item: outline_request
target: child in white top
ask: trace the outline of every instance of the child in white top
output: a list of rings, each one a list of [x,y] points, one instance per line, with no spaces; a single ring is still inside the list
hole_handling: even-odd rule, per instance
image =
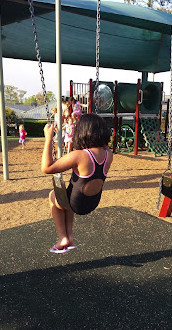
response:
[[[68,154],[72,149],[73,136],[74,130],[74,126],[73,121],[71,117],[69,117],[65,125],[65,139],[64,137],[65,149],[66,147]]]
[[[52,110],[54,118],[54,130],[55,134],[54,138],[54,142],[58,142],[57,131],[57,124],[58,120],[57,109],[56,107],[53,107]]]

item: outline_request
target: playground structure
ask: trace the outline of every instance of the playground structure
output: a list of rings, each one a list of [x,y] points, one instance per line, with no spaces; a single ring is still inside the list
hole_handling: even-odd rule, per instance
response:
[[[103,56],[101,58],[101,66],[106,67],[136,70],[142,73],[142,77],[147,75],[148,72],[163,72],[169,70],[169,50],[171,31],[171,15],[158,12],[148,11],[135,7],[126,7],[120,8],[110,0],[108,7],[106,2],[101,8],[101,17],[102,25],[101,29],[102,39],[101,51]],[[141,122],[141,116],[145,115],[147,119],[156,114],[149,109],[146,109],[146,113],[140,111],[144,100],[144,91],[142,87],[141,81],[138,81],[137,87],[136,106],[133,111],[134,131],[134,138],[131,138],[129,131],[120,125],[120,121],[125,117],[120,112],[118,108],[118,95],[117,86],[115,86],[113,102],[109,103],[109,99],[105,100],[105,105],[108,101],[109,108],[113,106],[113,110],[109,116],[109,109],[101,109],[101,101],[98,108],[98,92],[103,95],[103,89],[98,91],[99,81],[99,48],[100,26],[100,0],[97,0],[97,12],[96,49],[96,89],[90,88],[89,111],[94,111],[99,113],[112,121],[113,137],[113,151],[122,145],[117,140],[117,136],[121,137],[121,132],[123,132],[121,141],[123,146],[134,145],[134,153],[137,154],[138,144],[139,125]],[[84,3],[84,8],[74,0],[74,6],[71,11],[73,15],[79,14],[77,18],[78,26],[77,28],[78,34],[74,26],[74,35],[69,34],[73,29],[67,29],[62,29],[67,43],[67,47],[63,46],[62,50],[64,63],[84,65],[95,65],[94,58],[92,51],[95,37],[95,30],[83,32],[85,26],[91,26],[95,17],[96,8]],[[57,72],[57,108],[59,109],[58,124],[61,129],[61,72],[60,68],[61,64],[61,42],[60,44],[61,21],[60,17],[61,9],[61,2],[56,1],[56,8],[52,6],[48,3],[49,8],[45,6],[45,13],[51,11],[54,18],[54,10],[56,13],[56,47],[51,47],[49,42],[48,47],[47,58],[45,44],[45,55],[43,55],[43,61],[49,60],[53,62],[56,54]],[[15,59],[18,54],[13,55],[12,44],[15,50],[20,49],[20,58],[25,59],[33,59],[32,46],[27,42],[27,48],[23,41],[24,34],[28,35],[25,22],[26,15],[24,10],[20,8],[22,16],[20,21],[20,14],[17,20],[25,24],[19,29],[23,34],[21,43],[18,42],[19,30],[16,37],[13,32],[14,39],[9,48],[8,37],[8,33],[6,34],[4,28],[2,41],[7,44],[2,46],[4,57],[14,57]],[[147,137],[151,136],[150,143],[146,142],[150,150],[154,151],[154,155],[159,154],[161,155],[166,153],[167,145],[163,139],[162,133],[160,129],[162,102],[161,102],[157,118],[144,127],[144,122],[142,132],[145,139],[147,131],[148,132]],[[1,105],[2,137],[3,167],[4,179],[8,180],[8,165],[7,144],[3,92],[3,73],[1,69],[1,88],[2,86]],[[16,22],[15,6],[18,14],[18,5],[11,6],[8,2],[7,6],[2,7],[1,13],[2,19],[1,25],[14,30],[14,25],[9,26]],[[42,68],[37,40],[36,26],[34,20],[33,2],[29,1],[36,46],[39,63],[42,85],[45,96],[46,93]],[[47,45],[47,40],[52,41],[52,46],[54,46],[54,37],[52,28],[45,28],[46,19],[44,19],[42,26],[42,39]],[[169,127],[168,148],[169,162],[168,169],[171,169],[171,117],[172,95],[170,95],[169,118]],[[65,9],[61,16],[72,26],[74,20],[72,16],[70,21],[69,13],[63,4],[62,9]],[[69,50],[69,41],[76,49],[76,35],[77,35],[80,46],[77,52]],[[58,148],[58,157],[61,157],[61,133],[59,129],[58,139],[59,141]],[[124,101],[120,99],[120,104],[124,110],[128,102],[126,96]],[[125,31],[124,35],[121,30],[119,39],[116,32],[118,27]],[[48,120],[50,115],[45,97],[46,110]],[[121,54],[127,54],[127,62],[125,57],[121,62]],[[22,45],[28,56],[22,54]],[[111,45],[111,52],[107,51],[107,45]],[[83,49],[89,49],[91,53],[83,52]],[[126,42],[127,38],[130,39],[132,34],[132,42]],[[41,15],[42,7],[40,13],[36,9],[36,15]],[[111,38],[107,37],[108,30],[110,32]],[[92,106],[95,102],[96,104],[96,111]],[[66,48],[70,58],[66,57]],[[2,66],[2,49],[1,50],[1,68]],[[10,49],[10,53],[5,54],[6,50]],[[45,34],[46,31],[50,32],[50,36]],[[72,42],[73,35],[75,39],[75,43]],[[96,95],[96,103],[94,99],[93,95]],[[136,57],[133,56],[135,48]],[[120,18],[116,13],[120,12]],[[156,120],[157,125],[153,126]],[[48,16],[48,25],[50,20]],[[15,43],[17,39],[17,48]],[[164,59],[167,55],[167,61]],[[153,97],[153,88],[151,94]],[[111,33],[115,30],[115,34]],[[126,113],[130,113],[130,109]],[[149,147],[152,143],[153,147]],[[82,32],[80,33],[79,26]],[[67,18],[65,15],[66,10]]]
[[[109,82],[100,81],[98,91],[98,114],[105,118],[109,127],[112,129],[113,135],[112,142],[113,152],[117,149],[122,152],[130,152],[134,150],[134,154],[137,155],[138,151],[138,147],[146,146],[150,151],[154,153],[154,156],[159,155],[159,156],[167,154],[168,148],[166,140],[167,124],[167,115],[165,121],[165,133],[164,135],[161,129],[161,119],[163,99],[163,83],[157,82],[152,82],[138,79],[137,84]],[[86,84],[70,82],[70,96],[72,96],[82,103],[82,112],[96,112],[95,107],[95,100],[94,95],[96,82],[91,80]]]

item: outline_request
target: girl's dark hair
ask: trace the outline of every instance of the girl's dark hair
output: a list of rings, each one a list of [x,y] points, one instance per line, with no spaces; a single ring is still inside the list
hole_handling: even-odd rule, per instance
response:
[[[106,145],[107,145],[110,140],[110,130],[108,130],[105,120],[97,114],[89,113],[90,114],[85,114],[81,116],[80,120],[78,121],[74,130],[73,143],[73,147],[78,150],[81,150],[86,148],[97,147],[102,147]]]
[[[74,100],[75,104],[77,102],[75,98],[73,97],[69,97],[68,101],[68,105],[71,105]]]

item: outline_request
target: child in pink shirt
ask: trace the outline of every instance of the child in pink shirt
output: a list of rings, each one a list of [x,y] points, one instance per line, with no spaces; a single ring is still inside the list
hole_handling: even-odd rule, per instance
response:
[[[68,104],[71,105],[72,105],[72,118],[76,118],[75,119],[77,122],[80,118],[82,113],[81,108],[81,103],[73,98],[72,96],[69,100]]]
[[[24,128],[24,126],[22,123],[19,127],[19,135],[20,139],[19,137],[19,143],[23,144],[22,145],[22,149],[26,148],[25,147],[25,142],[27,133]]]

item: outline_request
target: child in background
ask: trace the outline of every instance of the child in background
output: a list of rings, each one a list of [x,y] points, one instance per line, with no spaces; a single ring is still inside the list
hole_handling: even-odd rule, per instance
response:
[[[68,107],[68,105],[63,96],[62,99],[62,114],[63,116]]]
[[[77,117],[78,116],[74,115],[72,117],[74,128],[76,125],[77,121]],[[72,112],[72,114],[73,114],[73,113]]]
[[[81,116],[82,113],[80,105],[82,104],[78,101],[74,101],[76,102],[73,104],[73,115],[77,116],[76,117],[76,120],[79,120]]]
[[[74,126],[73,121],[71,117],[68,117],[68,121],[67,119],[66,123],[64,127],[65,129],[65,137],[64,139],[65,147],[67,151],[68,154],[72,149],[73,136],[74,130]]]
[[[45,139],[45,143],[42,158],[42,172],[48,174],[61,173],[70,169],[73,170],[69,185],[67,188],[67,195],[71,209],[66,209],[62,208],[56,199],[54,190],[50,191],[49,197],[50,207],[58,235],[58,241],[49,252],[56,253],[64,253],[70,251],[76,247],[73,242],[73,229],[74,213],[82,215],[92,212],[98,205],[101,198],[103,185],[113,159],[113,154],[108,148],[108,143],[110,139],[110,133],[103,118],[95,114],[83,114],[77,123],[74,131],[73,144],[75,150],[53,162],[52,151],[53,125],[46,125],[44,129]]]
[[[19,135],[20,139],[19,137],[19,143],[23,144],[22,145],[22,149],[26,148],[25,147],[25,142],[27,133],[24,128],[24,126],[22,123],[19,127]]]
[[[54,130],[55,134],[54,138],[54,142],[57,142],[58,141],[57,134],[57,124],[58,120],[57,115],[57,108],[55,107],[53,107],[52,110],[54,118]]]
[[[63,146],[65,150],[65,148],[64,142],[66,131],[66,126],[67,122],[66,118],[63,119],[62,128],[62,148]]]
[[[72,96],[71,98],[69,98],[68,104],[71,105],[72,105],[72,112],[73,110],[72,115],[73,118],[75,115],[75,119],[78,121],[80,118],[82,113],[81,108],[81,103],[73,98]]]
[[[70,113],[69,108],[66,108],[64,112],[62,118],[64,122],[64,119],[68,120],[68,119],[70,115]]]
[[[57,108],[55,107],[52,108],[52,114],[53,112],[52,116],[54,116],[54,128],[57,128],[57,124],[58,120],[57,115]]]

